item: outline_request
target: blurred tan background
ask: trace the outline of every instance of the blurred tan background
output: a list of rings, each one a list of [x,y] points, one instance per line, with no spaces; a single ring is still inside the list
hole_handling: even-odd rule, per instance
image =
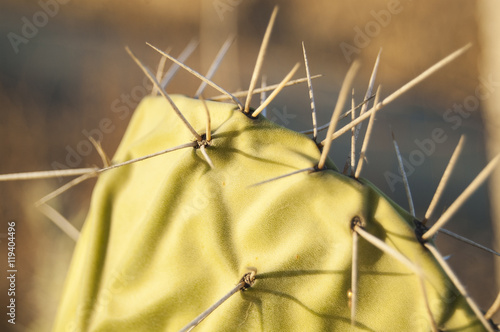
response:
[[[238,37],[213,80],[231,91],[247,88],[263,34],[273,6],[278,3],[280,9],[263,69],[269,84],[279,82],[297,61],[302,61],[301,41],[305,41],[312,73],[325,75],[313,82],[320,123],[326,123],[330,117],[342,79],[352,59],[359,58],[363,66],[355,84],[357,103],[362,100],[373,64],[381,46],[383,50],[377,82],[383,84],[382,96],[387,95],[440,59],[469,42],[474,43],[471,50],[379,113],[368,153],[368,165],[362,174],[406,208],[403,185],[397,183],[392,189],[384,177],[384,172],[397,173],[397,163],[390,137],[390,129],[394,130],[405,158],[418,148],[414,141],[429,138],[434,128],[442,128],[448,138],[409,176],[418,217],[423,216],[446,164],[461,134],[467,135],[467,142],[451,183],[437,209],[443,211],[470,182],[487,162],[481,106],[470,106],[464,116],[451,113],[452,108],[472,100],[477,87],[481,85],[477,64],[483,48],[478,33],[478,23],[483,17],[476,13],[475,3],[466,0],[433,2],[411,1],[274,1],[227,0],[173,1],[147,0],[124,3],[116,0],[102,1],[17,1],[3,0],[0,8],[0,173],[53,169],[54,163],[64,164],[69,150],[75,150],[86,138],[82,132],[98,128],[101,119],[110,119],[114,129],[101,137],[104,150],[112,157],[135,106],[144,93],[144,77],[123,49],[127,45],[151,68],[156,68],[160,56],[144,44],[147,41],[163,49],[170,47],[176,57],[193,38],[199,40],[199,46],[185,63],[202,73],[206,72],[218,49],[232,33]],[[6,221],[15,220],[17,224],[17,314],[15,326],[8,324],[5,317],[0,320],[0,331],[46,331],[50,329],[74,243],[33,207],[33,202],[63,183],[57,179],[22,182],[0,183],[0,256],[2,275],[6,274]],[[438,245],[444,255],[452,255],[449,261],[481,307],[487,310],[498,292],[494,270],[495,257],[440,235]],[[493,246],[492,220],[487,186],[483,186],[446,228],[489,246]],[[277,123],[296,130],[311,128],[308,93],[305,84],[284,90],[267,110]],[[83,224],[94,181],[88,181],[49,203],[80,228]],[[200,82],[180,70],[166,91],[193,95]],[[331,158],[342,168],[348,153],[348,136],[334,142]],[[78,161],[78,168],[101,163],[95,151]],[[7,285],[3,276],[0,288],[1,306],[7,305]],[[38,21],[36,32],[23,26]],[[117,112],[117,106],[125,106],[131,112]],[[217,95],[213,90],[207,89],[204,96]],[[306,75],[302,66],[297,77]]]

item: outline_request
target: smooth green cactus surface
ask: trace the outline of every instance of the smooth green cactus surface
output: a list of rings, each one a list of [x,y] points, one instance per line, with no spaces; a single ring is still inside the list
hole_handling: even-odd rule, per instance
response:
[[[439,328],[448,331],[483,331],[482,326],[467,303],[431,255],[415,236],[413,217],[364,180],[359,181],[339,173],[331,162],[327,162],[328,170],[305,172],[259,185],[253,184],[301,169],[315,166],[320,156],[320,150],[310,138],[279,126],[260,116],[253,120],[231,104],[207,101],[212,123],[212,140],[206,151],[216,168],[211,169],[198,147],[188,147],[101,174],[94,190],[90,211],[75,251],[55,325],[55,331],[177,331],[227,293],[251,267],[257,270],[255,285],[234,295],[195,328],[202,331],[427,331],[431,329],[421,284],[423,280],[428,305]],[[193,137],[162,97],[147,97],[140,104],[114,158],[114,162],[121,162],[194,141]],[[363,239],[359,239],[359,279],[355,325],[351,325],[348,291],[351,287],[352,221],[357,216],[364,229],[404,255],[424,272],[422,280],[409,268]],[[172,99],[198,133],[205,133],[206,116],[202,101],[175,94]]]

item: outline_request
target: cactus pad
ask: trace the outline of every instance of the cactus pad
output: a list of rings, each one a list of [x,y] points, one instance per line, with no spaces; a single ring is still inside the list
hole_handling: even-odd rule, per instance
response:
[[[429,311],[439,329],[458,331],[481,331],[483,327],[465,299],[415,234],[415,219],[366,181],[342,175],[329,160],[323,170],[314,169],[322,153],[314,141],[303,135],[279,126],[260,116],[254,119],[244,114],[234,104],[206,101],[212,124],[211,141],[204,147],[215,168],[210,168],[197,144],[101,174],[95,187],[90,210],[75,251],[55,327],[55,331],[177,331],[230,290],[250,268],[257,271],[253,286],[233,296],[205,319],[196,329],[203,331],[430,331],[431,327]],[[117,163],[195,141],[163,97],[146,97],[137,109],[113,160]],[[401,254],[423,271],[421,278],[408,267],[363,239],[359,238],[358,288],[355,324],[351,325],[350,299],[353,235],[354,222]],[[205,138],[206,115],[202,101],[175,94],[171,98],[197,132]],[[260,182],[302,169],[309,170],[267,183]]]

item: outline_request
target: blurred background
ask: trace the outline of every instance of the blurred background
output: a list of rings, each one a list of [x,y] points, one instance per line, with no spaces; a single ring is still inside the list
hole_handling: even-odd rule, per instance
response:
[[[467,135],[467,140],[457,168],[431,222],[449,205],[487,163],[483,109],[477,94],[498,88],[497,80],[478,70],[478,61],[486,48],[479,35],[478,23],[482,19],[473,2],[463,0],[434,2],[361,0],[343,1],[288,1],[216,0],[182,1],[139,0],[125,3],[117,0],[99,1],[44,0],[38,1],[3,0],[0,6],[0,167],[0,174],[26,171],[49,170],[62,165],[76,167],[101,166],[99,156],[93,149],[75,158],[67,157],[83,148],[87,132],[98,130],[103,119],[110,119],[112,131],[102,134],[102,147],[111,157],[119,143],[135,106],[147,92],[144,76],[123,49],[127,45],[154,71],[161,57],[144,43],[149,42],[177,57],[191,40],[200,44],[185,63],[204,74],[220,47],[230,35],[238,36],[213,80],[231,92],[247,89],[262,37],[274,5],[278,4],[280,8],[263,69],[269,84],[278,83],[296,62],[302,61],[301,41],[305,42],[312,74],[324,74],[313,82],[319,124],[329,121],[343,78],[352,60],[360,59],[362,66],[354,84],[356,103],[362,101],[377,53],[383,48],[377,83],[382,85],[382,97],[386,96],[448,54],[470,42],[474,45],[467,53],[416,87],[378,114],[363,174],[403,207],[408,207],[402,183],[387,181],[391,174],[399,174],[391,139],[391,129],[395,133],[404,157],[414,166],[409,178],[418,217],[422,218],[460,135]],[[1,264],[0,301],[3,308],[7,305],[7,221],[16,220],[17,279],[16,284],[16,325],[8,324],[4,314],[0,322],[1,331],[48,331],[52,324],[74,243],[33,206],[34,202],[68,180],[61,179],[0,183],[0,258]],[[494,266],[498,258],[440,234],[438,246],[472,295],[483,309],[489,308],[499,291]],[[466,204],[446,228],[490,247],[494,245],[490,194],[485,184]],[[297,130],[311,129],[310,105],[306,84],[285,89],[268,108],[268,117],[279,124]],[[78,228],[83,224],[95,180],[90,180],[49,202]],[[180,70],[166,91],[193,95],[199,84],[198,80]],[[331,157],[341,169],[349,153],[349,136],[334,141]],[[427,156],[415,141],[428,141],[437,127],[447,138],[435,144],[435,150]],[[219,95],[214,90],[206,89],[204,96]],[[305,77],[303,65],[296,77]]]

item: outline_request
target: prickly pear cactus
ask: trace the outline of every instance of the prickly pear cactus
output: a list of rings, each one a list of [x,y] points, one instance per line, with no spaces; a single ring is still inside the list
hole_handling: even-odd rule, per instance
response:
[[[430,229],[426,227],[427,214],[422,221],[399,206],[359,175],[376,112],[427,76],[464,52],[468,46],[454,53],[381,101],[379,88],[371,110],[367,110],[372,94],[379,54],[360,115],[340,130],[335,131],[356,65],[348,73],[324,141],[319,142],[317,125],[313,114],[313,138],[276,125],[260,113],[297,71],[298,64],[255,111],[249,107],[276,14],[275,8],[265,36],[244,106],[236,97],[167,54],[162,54],[232,99],[232,103],[198,98],[202,90],[193,98],[181,95],[168,95],[164,89],[166,82],[161,82],[131,54],[155,85],[156,92],[142,100],[110,165],[98,142],[93,142],[103,158],[104,167],[68,170],[0,175],[0,181],[61,176],[82,175],[39,201],[38,206],[68,234],[78,240],[54,327],[55,331],[186,331],[196,328],[201,331],[496,331],[498,327],[490,319],[496,309],[494,304],[485,314],[480,310],[454,275],[434,245],[434,235],[458,207],[498,164],[500,157],[495,158]],[[99,175],[92,198],[91,208],[81,234],[45,203],[74,184]],[[357,167],[351,162],[351,172],[340,172],[327,157],[331,140],[357,126],[370,116]],[[303,45],[307,80],[313,107],[314,101],[305,49]],[[457,160],[454,152],[450,166]]]
[[[467,302],[416,235],[414,218],[365,180],[359,180],[340,174],[330,161],[323,170],[315,169],[321,153],[314,141],[303,135],[276,125],[261,116],[254,118],[246,115],[233,104],[206,101],[211,119],[211,140],[207,141],[204,102],[177,94],[171,99],[203,139],[199,145],[163,97],[159,96],[145,98],[136,111],[113,161],[118,163],[191,142],[197,143],[179,150],[102,174],[95,188],[90,211],[75,252],[54,330],[127,331],[174,331],[179,330],[231,289],[249,270],[255,273],[246,290],[235,295],[206,318],[197,328],[206,331],[355,331],[431,331],[430,316],[441,330],[476,331],[485,329]],[[421,276],[403,263],[360,238],[359,246],[357,307],[353,326],[351,320],[350,299],[353,240],[353,228],[357,225],[413,262],[423,272]],[[313,170],[258,185],[262,181],[309,167]],[[213,169],[202,155],[201,143],[213,165]]]

